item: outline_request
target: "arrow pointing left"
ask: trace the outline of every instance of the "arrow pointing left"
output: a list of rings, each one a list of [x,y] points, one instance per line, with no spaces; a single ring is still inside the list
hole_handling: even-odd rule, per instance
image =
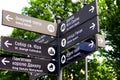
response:
[[[11,62],[5,59],[7,58],[4,58],[0,61],[4,64],[2,65],[6,65],[6,63],[10,63]]]
[[[9,46],[12,46],[12,44],[11,42],[10,44],[8,39],[7,41],[5,41],[4,45],[9,48]]]
[[[14,20],[12,19],[14,18],[10,17],[9,13],[5,18],[8,20],[6,21]]]

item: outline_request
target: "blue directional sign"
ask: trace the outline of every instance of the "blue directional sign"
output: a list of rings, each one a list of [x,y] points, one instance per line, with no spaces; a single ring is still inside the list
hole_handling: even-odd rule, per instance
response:
[[[60,28],[59,31],[60,29],[60,34],[63,35],[67,32],[68,32],[74,29],[78,26],[89,20],[94,17],[98,15],[97,2],[95,1],[90,4],[88,4],[82,8],[82,9],[75,13],[71,16],[69,17],[65,20],[60,23],[58,28]]]
[[[66,65],[78,60],[84,58],[85,57],[96,50],[97,49],[96,42],[95,38],[90,38],[92,39],[89,39],[85,41],[81,42],[74,47],[68,50],[61,54],[61,67],[67,66]]]

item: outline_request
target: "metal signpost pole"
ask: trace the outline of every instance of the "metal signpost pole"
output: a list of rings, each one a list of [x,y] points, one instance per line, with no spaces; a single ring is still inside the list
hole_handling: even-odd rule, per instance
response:
[[[85,80],[88,80],[88,67],[87,56],[85,58]],[[83,3],[84,6],[88,4],[87,1],[88,0],[84,0],[84,5]]]
[[[57,33],[57,37],[58,41],[57,39],[58,43],[58,60],[59,70],[57,80],[62,80],[62,71],[61,67],[60,63],[61,65],[60,58],[60,45],[59,44],[60,40],[59,27]],[[56,16],[56,22],[57,24],[61,23],[61,17],[60,16]]]
[[[88,64],[87,55],[85,58],[85,80],[88,80]]]

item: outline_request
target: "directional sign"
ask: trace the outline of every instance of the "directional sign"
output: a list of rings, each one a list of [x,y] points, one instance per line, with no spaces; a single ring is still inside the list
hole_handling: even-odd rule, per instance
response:
[[[52,42],[56,39],[55,38],[54,36],[43,35],[39,35],[41,36],[33,40],[35,41],[35,42],[47,44]]]
[[[96,50],[97,50],[96,42],[94,38],[92,39],[92,38],[85,41],[81,42],[74,47],[70,49],[62,54],[61,55],[61,67],[67,66],[66,65],[78,60],[84,58],[85,57]]]
[[[75,13],[71,16],[70,17],[63,21],[59,24],[60,30],[60,34],[63,35],[67,32],[72,30],[73,29],[74,29],[81,24],[94,17],[98,15],[98,13],[97,9],[98,11],[97,6],[97,2],[96,1],[92,2],[92,3],[85,6],[79,11]]]
[[[56,36],[57,24],[43,20],[38,19],[30,17],[15,13],[3,10],[2,13],[2,24],[4,25],[13,27],[22,29],[31,31],[39,33],[41,33],[49,35]]]
[[[52,58],[56,56],[56,48],[54,46],[46,44],[38,43],[31,41],[24,40],[11,38],[5,37],[1,37],[1,42],[2,42],[1,46],[3,51],[13,52],[23,54],[36,56],[43,57],[43,56],[47,58]]]
[[[98,47],[103,47],[104,49],[105,45],[105,37],[103,35],[97,34],[96,34],[98,45]]]
[[[71,46],[76,43],[88,38],[94,35],[99,32],[99,30],[98,26],[99,28],[98,17],[94,17],[94,18],[88,21],[81,25],[69,32],[64,35],[61,35],[61,43],[60,41],[61,47],[61,51]]]
[[[10,56],[0,55],[0,67],[1,69],[10,70],[24,72],[31,72],[40,73],[44,73],[57,74],[57,63],[54,61],[49,61],[41,59],[33,59],[20,57]]]

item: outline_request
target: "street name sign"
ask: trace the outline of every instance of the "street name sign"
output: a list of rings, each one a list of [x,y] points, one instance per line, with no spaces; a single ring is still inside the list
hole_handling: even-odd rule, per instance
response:
[[[44,35],[40,35],[38,38],[34,39],[35,42],[40,43],[48,44],[54,41],[55,39],[55,37],[53,36]]]
[[[95,1],[90,4],[88,4],[81,9],[81,10],[75,13],[71,16],[69,17],[65,20],[60,23],[58,29],[60,26],[60,34],[63,35],[67,32],[72,31],[70,30],[74,29],[81,24],[96,16],[98,15],[98,13],[97,2]]]
[[[61,45],[61,51],[75,44],[76,43],[77,43],[92,36],[99,32],[99,27],[98,16],[95,17],[81,25],[77,27],[71,31],[65,34],[66,35],[61,35],[60,39],[61,38],[60,42],[61,41],[60,43]]]
[[[97,50],[96,41],[94,38],[90,38],[92,39],[89,39],[85,41],[81,42],[74,47],[68,50],[61,54],[61,67],[67,66],[66,65],[78,60],[84,58],[85,57],[96,50]]]
[[[57,52],[56,51],[56,47],[51,45],[46,44],[38,43],[31,41],[24,40],[11,38],[7,37],[3,37],[2,35],[1,39],[1,43],[2,41],[1,46],[2,50],[4,51],[18,53],[23,54],[36,56],[50,58],[54,58],[55,57]]]
[[[10,70],[23,72],[27,72],[40,73],[56,74],[57,74],[57,63],[55,61],[51,61],[40,59],[36,59],[26,58],[20,57],[10,56],[0,55],[0,67],[1,69]]]
[[[11,12],[4,10],[2,12],[2,24],[4,25],[13,27],[22,29],[35,32],[40,33],[46,34],[49,35],[56,36],[57,26],[57,24],[43,20],[37,19],[32,17],[26,16],[19,14]]]

